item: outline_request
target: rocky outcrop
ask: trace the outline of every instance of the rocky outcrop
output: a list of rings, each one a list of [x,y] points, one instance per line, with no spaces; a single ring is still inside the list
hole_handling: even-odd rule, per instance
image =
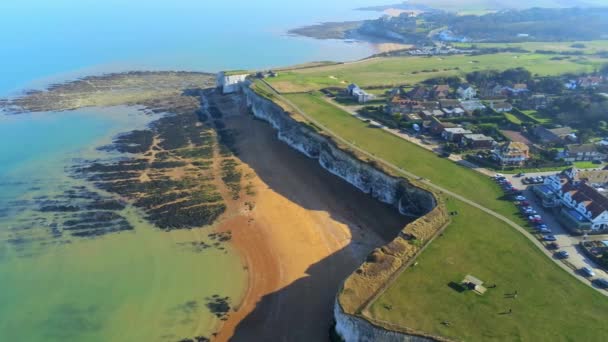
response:
[[[317,159],[322,167],[333,174],[345,180],[365,193],[382,202],[393,205],[404,215],[418,217],[431,211],[436,205],[436,201],[433,195],[429,192],[412,185],[405,179],[389,175],[379,170],[371,164],[360,160],[351,154],[340,149],[328,138],[318,133],[311,127],[298,122],[279,106],[267,99],[258,95],[248,87],[244,87],[244,93],[248,104],[254,116],[268,122],[277,130],[279,139],[300,152],[311,158]]]
[[[309,157],[317,160],[323,168],[348,182],[365,193],[380,201],[394,206],[401,214],[416,217],[415,221],[407,225],[395,239],[383,247],[376,249],[356,271],[345,280],[343,287],[337,296],[334,312],[337,334],[346,341],[421,341],[442,340],[441,338],[429,336],[398,327],[389,327],[385,324],[380,324],[362,314],[377,295],[381,293],[402,270],[408,266],[449,220],[442,202],[438,201],[439,196],[431,191],[414,184],[411,180],[395,176],[375,165],[373,161],[365,161],[346,149],[342,149],[329,137],[322,134],[314,126],[299,120],[269,98],[257,93],[247,85],[243,87],[243,93],[249,107],[254,116],[269,123],[277,130],[279,139]]]

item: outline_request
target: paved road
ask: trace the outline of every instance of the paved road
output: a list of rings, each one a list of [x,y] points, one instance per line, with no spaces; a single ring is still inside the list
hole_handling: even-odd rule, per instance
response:
[[[493,211],[477,203],[436,184],[417,175],[401,168],[388,161],[374,155],[346,140],[313,118],[308,115],[292,102],[277,92],[274,88],[264,81],[266,84],[275,94],[279,98],[294,109],[305,118],[316,125],[329,134],[354,150],[384,164],[395,171],[412,179],[416,179],[427,186],[434,189],[439,192],[446,194],[482,211],[504,222],[524,235],[538,248],[548,257],[554,261],[556,265],[566,271],[579,280],[604,295],[608,297],[608,292],[597,288],[585,278],[581,276],[559,260],[553,258],[553,254],[545,248],[543,244],[526,229],[503,215]]]

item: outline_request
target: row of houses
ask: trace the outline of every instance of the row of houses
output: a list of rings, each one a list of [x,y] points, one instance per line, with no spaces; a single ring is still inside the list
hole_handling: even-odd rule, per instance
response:
[[[580,170],[572,167],[559,174],[546,178],[543,185],[534,188],[534,192],[541,198],[544,207],[553,208],[559,208],[558,218],[565,226],[578,233],[608,231],[608,198],[604,189],[608,184],[608,170]]]
[[[584,76],[574,80],[568,80],[564,85],[565,89],[573,90],[581,88],[583,89],[596,87],[602,84],[605,80],[603,76],[596,76],[591,75],[587,76]]]

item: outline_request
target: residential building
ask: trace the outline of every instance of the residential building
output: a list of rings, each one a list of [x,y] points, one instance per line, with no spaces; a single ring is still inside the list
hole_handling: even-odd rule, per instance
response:
[[[443,99],[448,97],[449,95],[450,89],[449,85],[435,85],[432,90],[431,94],[433,98],[438,99]]]
[[[462,138],[461,144],[469,148],[474,149],[492,149],[495,143],[494,139],[485,135],[481,134],[465,134]]]
[[[462,116],[466,113],[464,109],[459,107],[455,107],[457,108],[444,108],[442,109],[446,117],[458,117]]]
[[[421,111],[425,109],[419,101],[412,100],[399,97],[400,96],[394,96],[390,102],[387,106],[387,112],[390,114],[403,114],[416,113]]]
[[[571,162],[580,161],[601,161],[606,159],[606,155],[599,151],[597,145],[593,144],[580,144],[578,145],[567,145],[563,153],[562,158],[563,160]]]
[[[569,127],[563,127],[551,129],[539,126],[533,130],[534,135],[539,139],[541,143],[547,144],[550,143],[556,144],[560,144],[564,143],[568,141],[572,141],[572,135],[575,131]]]
[[[445,129],[458,127],[458,125],[453,123],[440,121],[437,117],[434,116],[430,118],[430,122],[428,126],[429,128],[429,132],[434,135],[440,135]]]
[[[579,78],[577,82],[579,87],[584,88],[596,87],[600,85],[603,81],[603,77],[601,76],[585,76],[587,77],[583,77]]]
[[[435,110],[423,110],[420,114],[423,118],[428,120],[429,119],[432,117],[442,117],[446,114],[444,112],[438,109],[433,109]]]
[[[510,87],[508,87],[504,88],[509,96],[518,96],[526,93],[529,91],[527,85],[522,83],[517,83]]]
[[[490,101],[489,104],[490,108],[496,112],[501,113],[508,112],[512,110],[513,110],[513,106],[508,102],[504,101]]]
[[[499,162],[503,166],[523,166],[530,157],[529,152],[529,147],[523,143],[517,142],[509,142],[501,146],[493,151],[493,156],[495,160]]]
[[[486,107],[478,100],[461,100],[460,102],[460,106],[465,110],[467,114],[471,115],[474,111],[478,110],[482,111],[486,109]]]
[[[457,93],[460,99],[467,100],[473,99],[477,96],[477,92],[476,91],[471,85],[467,84],[461,84],[457,90]]]
[[[366,103],[369,101],[374,99],[374,95],[368,93],[363,90],[355,84],[354,83],[349,85],[346,89],[347,93],[356,100],[360,103]]]
[[[595,232],[608,230],[608,198],[604,196],[595,188],[589,184],[586,180],[580,179],[576,179],[578,173],[574,170],[567,170],[560,174],[552,176],[546,178],[543,185],[534,188],[535,193],[543,199],[543,205],[549,207],[561,207],[558,218],[563,225],[570,230],[580,233],[587,231]]]
[[[422,86],[417,86],[410,91],[406,93],[407,97],[414,100],[422,101],[428,98],[430,94],[429,90],[426,87]]]
[[[447,141],[451,142],[460,143],[463,137],[468,134],[472,134],[473,132],[469,130],[467,130],[461,127],[456,127],[452,128],[445,128],[441,134],[442,138]]]

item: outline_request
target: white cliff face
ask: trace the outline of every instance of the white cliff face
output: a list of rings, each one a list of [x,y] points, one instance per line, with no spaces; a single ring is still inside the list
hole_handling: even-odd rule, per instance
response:
[[[363,162],[338,148],[326,138],[317,133],[312,129],[294,120],[276,104],[258,95],[247,87],[244,87],[244,93],[254,116],[271,124],[278,132],[278,138],[285,143],[309,157],[318,160],[322,167],[333,174],[345,180],[362,191],[382,202],[390,204],[398,208],[401,214],[419,217],[433,209],[437,204],[432,194],[408,184],[405,180],[388,175],[370,165]]]
[[[377,326],[373,325],[368,321],[361,318],[346,314],[341,309],[337,300],[334,306],[335,330],[338,335],[346,342],[376,342],[380,341],[385,342],[426,342],[435,341],[434,339],[420,336],[410,335],[403,333],[387,330]]]
[[[418,217],[425,215],[437,206],[437,202],[433,194],[410,184],[404,179],[393,177],[358,159],[337,147],[327,138],[317,133],[314,129],[296,121],[280,107],[271,101],[257,94],[246,85],[243,88],[243,93],[254,116],[269,123],[277,131],[279,139],[310,158],[316,159],[323,168],[346,181],[379,201],[393,205],[401,214]],[[337,300],[334,307],[334,317],[336,321],[336,332],[346,341],[368,342],[377,341],[388,341],[425,342],[434,340],[430,338],[411,335],[395,331],[390,331],[374,325],[362,318],[344,313]]]

